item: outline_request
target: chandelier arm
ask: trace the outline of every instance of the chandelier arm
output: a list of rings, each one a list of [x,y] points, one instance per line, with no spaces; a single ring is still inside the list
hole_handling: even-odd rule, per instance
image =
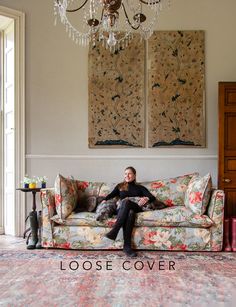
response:
[[[124,0],[81,0],[75,5],[68,9],[68,6],[75,0],[54,0],[54,13],[56,17],[55,21],[56,23],[57,16],[60,16],[61,23],[65,25],[70,37],[81,45],[86,46],[92,41],[94,46],[96,43],[96,39],[95,34],[99,33],[99,41],[103,41],[103,46],[110,47],[110,51],[118,50],[120,45],[124,47],[128,45],[132,36],[132,32],[139,30],[141,35],[144,39],[148,39],[152,35],[154,23],[156,22],[162,5],[166,0],[135,0],[139,8],[135,8],[134,1],[131,6],[128,0],[125,5]],[[68,18],[68,13],[86,9],[88,4],[90,4],[89,11],[84,11],[84,28],[89,25],[89,30],[83,31],[78,30],[73,26]],[[147,7],[154,10],[154,17],[151,21],[148,26],[144,26],[144,23],[147,18],[142,12],[142,5],[147,5]],[[119,22],[119,10],[123,11],[125,22],[125,35],[120,38],[115,36],[115,32],[119,33],[123,29]],[[98,10],[99,3],[104,5],[101,9]],[[100,21],[98,19],[101,12]],[[97,14],[97,18],[93,15]]]
[[[104,7],[102,10],[101,17],[100,24],[102,24],[102,22],[104,14]]]
[[[142,3],[148,5],[149,3],[148,2],[143,0],[138,0]],[[161,0],[157,0],[154,2],[151,3],[153,4],[157,4],[161,2]]]
[[[140,24],[136,27],[134,27],[130,21],[127,13],[125,7],[123,3],[122,2],[123,11],[124,9],[125,16],[128,22],[132,29],[137,30],[139,29],[140,25]]]
[[[85,6],[88,1],[89,0],[85,0],[83,4],[79,7],[75,9],[67,9],[66,12],[75,12],[81,9]],[[57,0],[57,4],[59,1],[60,0]]]

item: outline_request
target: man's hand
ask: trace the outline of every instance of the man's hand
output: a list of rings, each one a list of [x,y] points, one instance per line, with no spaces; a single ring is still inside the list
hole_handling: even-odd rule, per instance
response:
[[[149,198],[147,197],[144,197],[140,198],[140,199],[138,203],[139,206],[142,207],[149,201]]]

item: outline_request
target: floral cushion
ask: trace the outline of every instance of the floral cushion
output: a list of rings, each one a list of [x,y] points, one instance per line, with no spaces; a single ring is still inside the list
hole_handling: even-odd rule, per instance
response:
[[[106,196],[114,189],[117,184],[118,183],[103,183],[99,192],[99,196],[103,196],[102,197]]]
[[[175,206],[184,206],[185,193],[187,189],[189,183],[192,177],[198,175],[198,173],[191,173],[193,174],[188,174],[174,178],[159,180],[154,181],[150,182],[142,183],[157,199],[165,203],[168,207]]]
[[[207,205],[208,205],[210,197],[212,186],[212,182],[210,174],[207,174],[207,175],[203,177],[199,176],[194,176],[191,180],[187,189],[185,196],[185,204],[186,208],[190,209],[193,213],[200,215],[205,213]]]
[[[89,196],[98,196],[103,183],[99,182],[95,182],[83,181],[76,180],[76,183],[79,191],[83,191],[84,192]]]
[[[58,217],[62,220],[66,219],[68,215],[69,216],[76,206],[78,197],[78,191],[77,186],[74,180],[70,179],[68,179],[59,174],[56,178],[55,181],[55,200],[56,210]]]
[[[160,210],[157,210],[138,213],[136,216],[135,226],[151,226],[149,227],[157,226],[176,227],[174,226],[190,227],[194,227],[207,228],[212,226],[213,222],[208,216],[204,215],[199,216],[195,214],[184,206],[174,206]]]
[[[98,182],[81,181],[77,180],[75,180],[78,190],[78,200],[77,205],[74,211],[77,212],[86,211],[91,212],[95,210],[96,208],[97,202],[97,198],[102,185],[102,183]]]
[[[99,198],[96,196],[90,196],[84,192],[78,191],[78,199],[77,204],[73,211],[77,213],[78,212],[82,212],[86,211],[87,212],[91,212],[95,211],[95,210],[97,206],[97,202],[98,204]]]

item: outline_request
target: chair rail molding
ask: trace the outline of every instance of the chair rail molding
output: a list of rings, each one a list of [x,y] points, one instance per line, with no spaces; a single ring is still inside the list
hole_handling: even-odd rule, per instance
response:
[[[171,160],[175,159],[184,160],[188,159],[191,160],[191,159],[198,160],[215,160],[219,157],[216,155],[62,155],[42,154],[26,154],[26,159],[76,159],[80,160],[84,159],[93,160],[105,160],[110,159],[112,160],[123,159],[152,160]]]

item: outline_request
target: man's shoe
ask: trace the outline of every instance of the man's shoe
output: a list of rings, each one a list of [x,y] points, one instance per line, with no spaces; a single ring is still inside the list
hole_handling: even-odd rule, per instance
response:
[[[126,255],[133,258],[133,257],[137,257],[137,253],[130,247],[124,247],[123,250]]]

